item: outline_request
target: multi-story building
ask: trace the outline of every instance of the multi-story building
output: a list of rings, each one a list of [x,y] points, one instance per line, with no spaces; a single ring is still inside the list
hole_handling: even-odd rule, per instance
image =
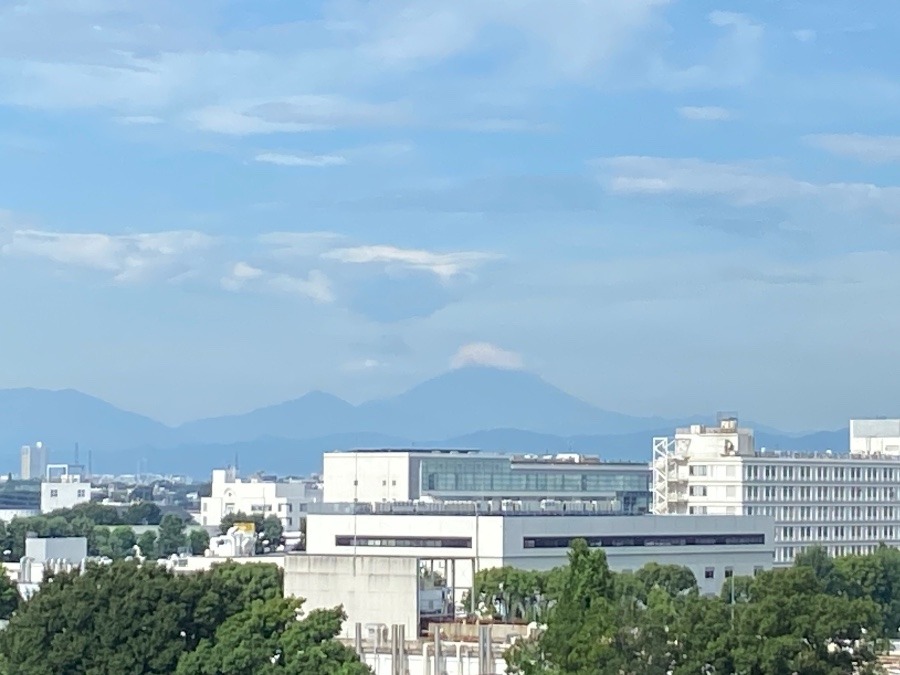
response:
[[[653,511],[658,514],[699,515],[768,515],[775,519],[775,564],[790,564],[798,553],[811,546],[823,546],[833,555],[868,553],[882,543],[900,547],[900,420],[851,420],[851,453],[805,453],[756,450],[752,430],[738,427],[737,418],[725,417],[714,427],[699,425],[678,429],[673,438],[653,439]]]
[[[48,461],[48,450],[42,442],[39,441],[32,445],[23,445],[20,452],[21,465],[20,463],[20,477],[25,480],[43,479],[46,469]]]
[[[283,480],[257,475],[244,479],[237,477],[235,469],[213,469],[210,497],[201,497],[200,524],[204,526],[218,526],[226,515],[240,513],[250,515],[277,516],[286,531],[298,531],[306,513],[308,504],[321,501],[321,488],[318,481],[310,479],[291,479]]]
[[[377,502],[497,500],[549,500],[606,502],[612,510],[629,514],[648,513],[650,505],[650,471],[646,463],[606,462],[598,458],[573,454],[541,455],[513,455],[465,450],[426,449],[404,450],[385,450],[330,451],[324,455],[324,502]]]

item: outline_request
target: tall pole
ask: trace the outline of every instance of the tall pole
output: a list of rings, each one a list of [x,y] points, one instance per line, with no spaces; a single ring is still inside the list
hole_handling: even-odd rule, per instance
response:
[[[735,606],[735,600],[734,577],[734,573],[732,570],[731,577],[731,588],[730,592],[731,598],[731,626],[733,631],[734,626]]]

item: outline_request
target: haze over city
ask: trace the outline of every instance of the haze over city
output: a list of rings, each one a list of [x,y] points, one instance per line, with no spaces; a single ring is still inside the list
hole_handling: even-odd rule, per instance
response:
[[[673,419],[728,407],[752,420],[792,431],[839,428],[853,415],[897,414],[900,346],[896,340],[900,193],[896,40],[898,10],[893,3],[799,2],[452,2],[152,2],[23,0],[0,7],[0,298],[6,319],[0,335],[0,387],[74,388],[169,424],[248,410],[323,389],[354,403],[391,396],[453,368],[476,365],[527,370],[602,410]]]

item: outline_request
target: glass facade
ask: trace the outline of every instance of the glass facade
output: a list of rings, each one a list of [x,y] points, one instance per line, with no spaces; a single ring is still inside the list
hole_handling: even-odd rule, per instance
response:
[[[445,456],[422,459],[420,467],[420,494],[444,498],[494,498],[505,499],[618,500],[623,513],[645,513],[649,511],[650,493],[650,472],[648,467],[642,464],[571,463],[546,461],[513,461],[511,457]]]

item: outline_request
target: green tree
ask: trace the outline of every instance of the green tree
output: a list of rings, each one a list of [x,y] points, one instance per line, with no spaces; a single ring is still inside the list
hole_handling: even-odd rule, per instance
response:
[[[283,527],[279,518],[274,515],[264,516],[260,514],[249,515],[242,512],[227,515],[220,520],[220,534],[225,534],[236,523],[253,523],[255,532],[257,536],[256,553],[263,553],[267,549],[272,550],[283,542]]]
[[[6,620],[10,618],[19,607],[21,602],[21,598],[16,585],[9,576],[6,569],[0,564],[0,619]]]
[[[128,507],[122,516],[122,523],[132,525],[160,525],[162,521],[162,515],[159,506],[151,502],[144,501],[132,504]]]
[[[157,536],[155,532],[149,530],[142,533],[138,538],[137,545],[141,550],[142,555],[147,558],[153,558],[158,556]]]
[[[168,514],[161,519],[158,533],[157,548],[159,556],[168,556],[176,553],[186,545],[185,528],[184,520],[173,514]]]
[[[202,529],[192,529],[188,535],[188,540],[192,555],[203,555],[209,547],[210,541],[210,537],[207,531]]]
[[[137,542],[137,538],[133,529],[129,526],[121,525],[112,529],[109,535],[108,545],[110,558],[117,559],[123,558],[133,554],[133,549]]]
[[[329,610],[315,610],[305,617],[300,616],[301,600],[275,598],[267,601],[255,601],[247,608],[223,622],[213,638],[202,641],[196,650],[183,655],[178,665],[177,675],[216,675],[222,673],[233,675],[274,675],[281,672],[287,675],[364,675],[371,672],[358,658],[353,651],[335,640],[345,616],[340,608]]]
[[[690,592],[698,592],[698,587],[696,578],[689,568],[683,566],[663,564],[652,562],[645,565],[636,572],[635,577],[642,585],[645,593],[649,594],[653,588],[659,588],[671,597]]]

